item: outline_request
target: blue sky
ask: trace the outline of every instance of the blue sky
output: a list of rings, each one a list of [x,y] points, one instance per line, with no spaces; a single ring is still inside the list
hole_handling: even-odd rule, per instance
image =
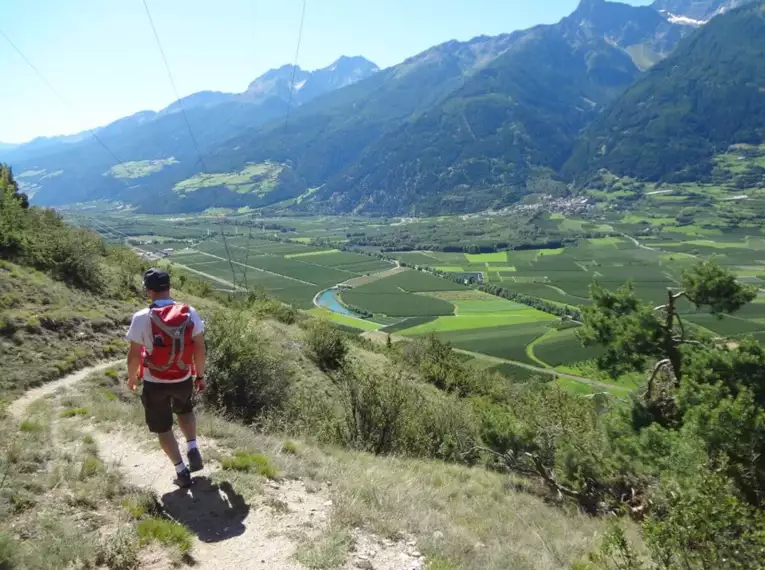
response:
[[[71,133],[105,124],[143,109],[159,110],[175,100],[141,0],[1,0],[0,5],[0,27],[72,106],[65,105],[56,98],[4,39],[0,36],[0,75],[5,83],[0,90],[0,142],[21,142],[39,136]],[[480,34],[492,35],[557,21],[575,9],[578,0],[308,0],[305,26],[298,64],[307,70],[326,66],[342,55],[362,55],[385,68],[434,45],[451,39],[466,40]],[[181,96],[202,90],[243,91],[252,79],[269,69],[294,61],[302,0],[147,0]],[[645,5],[648,0],[630,0]]]

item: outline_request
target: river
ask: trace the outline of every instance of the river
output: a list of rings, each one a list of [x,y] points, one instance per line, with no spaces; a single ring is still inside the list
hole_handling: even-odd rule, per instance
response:
[[[344,315],[357,318],[363,318],[363,315],[349,309],[341,304],[337,297],[340,291],[336,289],[329,289],[322,292],[316,297],[316,304],[333,312]]]

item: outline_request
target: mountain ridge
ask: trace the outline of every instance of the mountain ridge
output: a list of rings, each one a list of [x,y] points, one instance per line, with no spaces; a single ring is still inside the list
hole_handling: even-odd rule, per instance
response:
[[[566,193],[569,172],[582,172],[581,164],[572,167],[572,152],[584,157],[581,139],[618,101],[687,39],[706,29],[692,18],[727,13],[746,0],[659,0],[652,6],[639,7],[605,0],[582,0],[575,10],[559,22],[495,36],[478,36],[464,42],[453,40],[429,48],[384,71],[362,57],[342,57],[323,69],[307,72],[290,64],[265,72],[238,95],[202,90],[156,113],[139,113],[98,129],[99,137],[126,163],[116,170],[112,159],[90,141],[58,146],[63,152],[16,161],[19,150],[5,152],[18,168],[40,173],[24,177],[25,189],[39,203],[54,205],[98,199],[128,202],[143,212],[199,211],[211,207],[271,207],[299,212],[389,214],[460,212],[508,205],[531,193]],[[182,104],[200,147],[192,146],[180,108]],[[277,177],[264,186],[261,171]]]

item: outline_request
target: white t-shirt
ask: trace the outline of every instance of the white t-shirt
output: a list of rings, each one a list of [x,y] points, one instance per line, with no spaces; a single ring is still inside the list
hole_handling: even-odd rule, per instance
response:
[[[130,327],[125,338],[127,340],[142,345],[146,348],[147,353],[151,353],[153,349],[153,339],[151,322],[149,314],[151,308],[147,308],[139,311],[133,315]],[[192,337],[194,337],[204,332],[205,328],[204,323],[195,309],[191,307],[189,312],[193,326]],[[144,367],[143,380],[150,382],[158,381],[153,378],[149,370]],[[154,305],[160,307],[172,304],[175,302],[169,299],[155,301]],[[190,371],[187,376],[181,379],[171,382],[181,382],[187,380],[191,375]]]

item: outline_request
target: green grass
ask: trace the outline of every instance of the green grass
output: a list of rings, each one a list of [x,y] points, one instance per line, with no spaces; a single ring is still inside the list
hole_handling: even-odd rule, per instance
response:
[[[59,417],[64,418],[69,418],[77,416],[83,416],[88,415],[88,409],[83,407],[78,407],[76,408],[69,408],[60,412]]]
[[[623,243],[625,241],[621,238],[617,237],[607,237],[603,238],[588,239],[587,241],[589,245],[597,247],[602,246],[612,246]]]
[[[145,177],[155,173],[159,172],[166,167],[180,163],[173,157],[165,159],[147,160],[125,162],[116,165],[109,169],[106,174],[115,178],[122,179],[135,179]]]
[[[479,314],[488,313],[498,313],[520,311],[526,310],[530,307],[522,304],[499,298],[494,297],[488,299],[453,301],[457,309],[456,312],[459,315]]]
[[[271,163],[249,164],[239,172],[219,173],[200,173],[178,183],[173,188],[174,192],[182,194],[189,193],[204,188],[211,188],[223,186],[232,191],[240,193],[252,193],[258,195],[266,195],[277,187],[279,176],[285,167],[281,164]]]
[[[499,252],[475,254],[464,254],[469,263],[506,263],[508,260],[508,252],[504,251]]]
[[[162,518],[152,517],[137,522],[136,529],[139,538],[139,542],[144,545],[154,542],[170,547],[176,548],[180,552],[185,554],[191,551],[193,544],[193,538],[191,532],[184,526],[178,523]]]
[[[25,420],[20,423],[19,431],[26,433],[41,433],[46,428],[42,424],[36,421],[30,420]]]
[[[533,353],[535,357],[550,367],[556,367],[594,358],[600,355],[604,350],[599,347],[583,347],[576,335],[576,329],[568,329],[552,332],[533,344]]]
[[[326,255],[332,253],[337,253],[340,251],[336,249],[328,249],[322,250],[310,251],[292,254],[285,255],[284,257],[289,258],[295,258],[313,256],[322,255]]]
[[[439,316],[452,315],[455,307],[450,303],[439,299],[402,292],[385,293],[381,292],[361,292],[364,286],[357,290],[345,291],[339,296],[343,302],[363,309],[373,314],[382,314],[393,317]]]
[[[438,316],[453,315],[454,305],[437,297],[412,294],[419,292],[468,291],[465,287],[426,273],[409,270],[383,278],[342,293],[341,298],[345,303],[359,307],[375,314],[382,314],[394,317]]]
[[[496,327],[505,327],[505,326],[556,320],[555,316],[530,308],[517,310],[501,313],[478,314],[438,317],[435,321],[417,326],[411,329],[403,330],[402,335],[409,336],[427,334],[433,332],[447,332]]]
[[[221,460],[221,465],[224,470],[246,471],[259,474],[270,479],[275,479],[278,475],[278,471],[267,456],[261,454],[240,450],[236,450],[232,456],[226,457]]]
[[[431,322],[439,317],[426,316],[428,317],[412,317],[406,318],[398,322],[380,329],[383,332],[391,334]]]
[[[759,323],[755,321],[736,317],[726,316],[719,318],[713,315],[705,314],[694,314],[681,317],[686,320],[712,331],[723,336],[733,336],[749,334],[759,332],[765,330],[765,324]]]
[[[532,322],[528,323],[475,329],[451,331],[436,333],[437,337],[443,341],[449,342],[457,348],[500,358],[537,365],[526,353],[526,345],[548,331],[548,322]]]
[[[377,330],[381,328],[380,324],[366,320],[339,314],[324,308],[316,307],[316,308],[309,310],[308,313],[316,317],[326,319],[336,323],[364,330]]]

